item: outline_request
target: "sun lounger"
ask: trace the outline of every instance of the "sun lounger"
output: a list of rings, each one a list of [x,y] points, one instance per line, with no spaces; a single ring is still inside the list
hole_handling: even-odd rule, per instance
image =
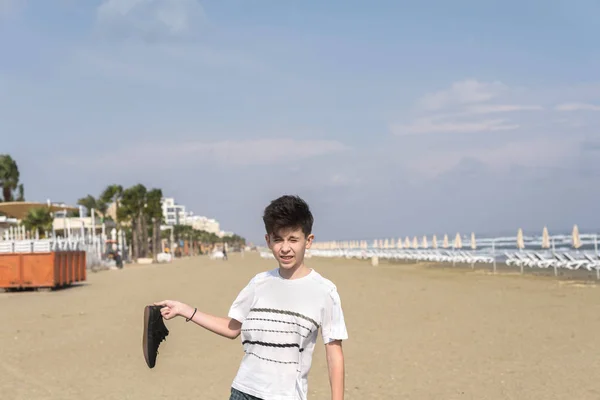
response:
[[[576,270],[582,267],[586,268],[587,261],[585,260],[576,259],[570,255],[571,254],[565,252],[563,255],[568,261],[567,266],[567,268],[571,269]]]

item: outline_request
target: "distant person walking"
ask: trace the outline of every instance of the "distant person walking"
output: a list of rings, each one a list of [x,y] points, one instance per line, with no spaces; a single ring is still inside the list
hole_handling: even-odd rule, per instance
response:
[[[224,243],[223,248],[223,260],[228,260],[227,253],[227,245],[228,244]]]

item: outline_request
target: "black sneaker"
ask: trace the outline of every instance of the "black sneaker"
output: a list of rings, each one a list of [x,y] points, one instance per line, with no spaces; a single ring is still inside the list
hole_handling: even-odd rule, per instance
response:
[[[156,363],[156,359],[160,343],[168,336],[169,332],[164,323],[160,310],[162,306],[149,305],[145,307],[144,314],[143,350],[144,356],[147,364],[149,368],[153,368]]]

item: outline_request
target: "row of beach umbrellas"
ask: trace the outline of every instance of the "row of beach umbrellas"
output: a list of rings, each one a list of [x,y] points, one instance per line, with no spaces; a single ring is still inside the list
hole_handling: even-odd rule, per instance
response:
[[[426,249],[431,247],[435,249],[439,247],[437,236],[433,234],[430,247],[428,238],[425,234],[420,241],[415,235],[412,239],[407,236],[403,239],[375,239],[372,243],[371,248],[386,249]],[[317,250],[344,249],[369,249],[368,241],[364,240],[356,240],[354,241],[337,241],[315,242],[312,247]],[[459,249],[463,248],[462,236],[457,232],[451,245],[447,233],[443,237],[441,247],[446,249],[450,248]],[[574,225],[571,236],[573,248],[577,249],[581,247],[582,243],[580,237],[578,226]],[[541,247],[547,249],[551,247],[551,239],[547,227],[543,227]],[[519,249],[525,249],[525,244],[523,232],[519,227],[516,238],[516,247]],[[477,243],[475,233],[471,233],[469,247],[473,250],[477,250]]]
[[[423,236],[420,241],[416,236],[411,239],[408,236],[404,239],[375,239],[372,243],[372,248],[389,249],[407,249],[430,248],[427,236]],[[313,249],[365,249],[369,248],[368,241],[364,240],[358,241],[339,241],[317,242],[313,244]],[[451,246],[448,235],[444,235],[441,246],[444,248],[463,248],[462,239],[459,233],[457,233]],[[431,241],[431,248],[439,248],[437,236],[433,234]],[[471,233],[471,248],[476,250],[477,246],[474,233]]]

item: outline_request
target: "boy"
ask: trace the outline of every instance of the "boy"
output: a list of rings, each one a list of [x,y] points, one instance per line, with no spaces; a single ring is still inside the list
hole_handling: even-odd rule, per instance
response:
[[[335,285],[304,264],[305,251],[310,247],[314,237],[312,233],[313,217],[308,205],[298,196],[283,196],[269,203],[264,212],[263,219],[266,230],[265,240],[279,264],[279,268],[256,275],[239,294],[233,303],[226,318],[209,315],[182,303],[168,300],[155,304],[162,306],[161,315],[167,320],[179,315],[217,334],[233,339],[241,335],[245,353],[237,374],[232,384],[230,400],[306,400],[308,391],[307,379],[319,328],[325,344],[332,400],[344,400],[344,359],[341,342],[348,338],[340,299]]]

